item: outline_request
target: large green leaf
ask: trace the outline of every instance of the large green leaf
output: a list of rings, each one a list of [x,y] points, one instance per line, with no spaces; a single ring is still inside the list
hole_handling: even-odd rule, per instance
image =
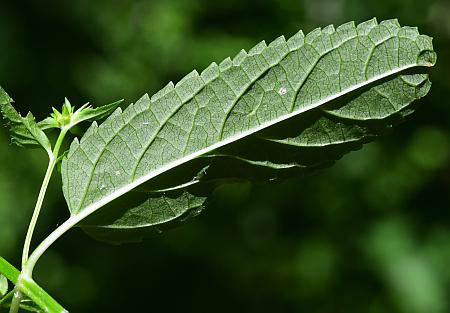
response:
[[[80,221],[90,216],[83,224],[94,236],[107,240],[137,239],[142,232],[175,222],[199,210],[204,196],[218,183],[232,179],[258,179],[271,180],[286,176],[301,174],[330,164],[347,152],[354,150],[388,129],[414,110],[412,103],[426,94],[431,86],[426,70],[434,65],[436,57],[430,37],[419,34],[416,28],[400,26],[396,20],[383,21],[379,24],[373,19],[355,26],[352,21],[335,29],[331,26],[315,30],[304,36],[301,31],[288,40],[281,36],[267,46],[263,41],[247,52],[243,50],[232,59],[228,58],[218,65],[214,62],[200,74],[193,71],[175,85],[170,83],[151,98],[146,95],[123,111],[118,109],[100,126],[94,123],[80,140],[74,140],[62,165],[63,189],[72,217]]]

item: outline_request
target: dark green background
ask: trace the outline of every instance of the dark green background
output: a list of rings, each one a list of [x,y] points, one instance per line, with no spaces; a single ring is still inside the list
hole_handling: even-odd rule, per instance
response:
[[[72,312],[359,312],[445,313],[450,311],[450,44],[450,1],[379,0],[375,1],[340,0],[228,1],[101,1],[97,0],[47,1],[1,1],[0,5],[0,84],[11,94],[22,114],[31,109],[38,118],[45,118],[52,105],[59,108],[66,95],[76,107],[88,101],[94,104],[103,104],[122,98],[128,103],[135,101],[146,92],[153,94],[170,80],[176,81],[194,68],[201,70],[211,62],[235,55],[242,48],[248,49],[264,38],[269,41],[282,34],[289,36],[301,29],[307,32],[318,26],[337,25],[352,20],[359,23],[375,16],[380,20],[397,17],[402,25],[419,26],[420,32],[433,36],[438,62],[431,76],[434,85],[417,112],[390,134],[343,158],[332,168],[305,179],[267,185],[244,183],[224,186],[215,192],[206,211],[202,215],[180,227],[138,244],[111,246],[96,242],[79,230],[72,230],[56,243],[41,260],[36,269],[35,279]],[[0,137],[0,255],[18,265],[26,229],[46,165],[44,152],[22,150],[9,144],[7,130],[1,129]],[[68,216],[60,185],[60,177],[54,177],[34,239],[42,239]]]

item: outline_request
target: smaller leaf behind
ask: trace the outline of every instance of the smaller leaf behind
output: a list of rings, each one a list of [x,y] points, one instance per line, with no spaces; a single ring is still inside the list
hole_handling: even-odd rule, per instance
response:
[[[83,230],[95,239],[114,244],[128,242],[141,242],[145,235],[159,233],[166,229],[173,227],[192,217],[197,216],[203,210],[206,197],[195,196],[187,191],[176,192],[159,192],[151,193],[143,191],[135,191],[120,200],[120,204],[117,203],[93,216],[84,221],[83,225]],[[132,209],[128,209],[131,204]]]
[[[36,122],[34,117],[30,111],[24,118],[19,114],[12,105],[13,99],[9,97],[9,96],[1,86],[0,88],[0,108],[3,116],[10,128],[10,134],[13,143],[21,147],[26,147],[35,148],[39,146],[45,149],[49,153],[51,153],[51,144],[48,138]]]

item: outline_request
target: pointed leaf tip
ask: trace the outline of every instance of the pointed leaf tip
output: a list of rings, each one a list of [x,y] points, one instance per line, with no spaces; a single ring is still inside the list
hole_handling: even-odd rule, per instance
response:
[[[119,106],[124,100],[120,100],[115,102],[105,105],[93,108],[86,104],[74,113],[71,118],[71,127],[72,127],[84,121],[96,121],[101,120],[107,117],[113,113]]]

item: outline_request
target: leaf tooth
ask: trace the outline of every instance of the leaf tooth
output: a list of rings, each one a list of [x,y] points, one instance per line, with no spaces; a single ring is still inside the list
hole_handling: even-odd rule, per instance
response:
[[[320,35],[312,40],[310,44],[314,47],[314,49],[320,53],[320,54],[324,54],[328,52],[329,51],[333,50],[335,47],[333,43],[332,37],[335,33],[335,30],[333,25],[329,25],[327,26],[321,30]]]
[[[354,21],[350,21],[350,22],[345,23],[339,26],[338,27],[336,30],[337,32],[348,31],[346,30],[350,29],[356,28]]]
[[[146,110],[148,110],[150,107],[151,102],[150,97],[148,93],[145,93],[135,104],[135,109],[140,112]]]
[[[107,120],[117,118],[115,117],[119,115],[122,114],[122,109],[123,108],[120,107],[116,108],[113,112],[107,119]],[[130,106],[133,105],[132,103]]]
[[[8,95],[4,89],[0,86],[0,105],[8,103],[11,103],[15,101]]]
[[[320,36],[322,32],[321,29],[322,28],[317,28],[313,30],[306,35],[305,40],[306,43],[311,44],[314,40]]]
[[[412,40],[416,40],[416,38],[420,35],[417,27],[412,27],[407,26],[403,27],[399,30],[398,35],[400,37],[408,38]]]
[[[287,44],[289,47],[290,51],[293,51],[299,49],[304,43],[305,36],[302,30],[300,30],[294,35],[288,39]]]
[[[289,53],[289,48],[284,37],[285,36],[280,36],[271,42],[268,47],[264,50],[261,53],[266,61],[271,67],[277,65],[284,56]]]
[[[381,25],[389,27],[401,28],[401,26],[398,20],[398,19],[394,18],[394,19],[383,20],[379,25],[381,26]]]
[[[219,68],[222,73],[224,71],[231,67],[233,63],[230,57],[228,57],[219,64]]]
[[[248,54],[251,55],[260,54],[267,46],[265,41],[264,40],[260,42],[259,43],[249,50]]]
[[[354,21],[352,21],[347,23],[343,24],[336,28],[336,31],[331,35],[332,37],[332,41],[334,45],[338,45],[358,35]]]
[[[219,73],[219,68],[216,62],[212,62],[207,68],[202,71],[201,76],[201,77],[206,85],[207,84],[214,79],[217,78],[220,72]]]
[[[173,82],[171,80],[166,86],[156,93],[151,97],[151,102],[153,102],[159,99],[168,93],[172,91],[175,87]]]
[[[368,34],[371,30],[372,29],[378,25],[377,19],[375,17],[367,21],[361,23],[357,25],[357,31],[359,35],[368,35]]]
[[[327,34],[325,35],[329,35],[334,32],[335,32],[335,30],[334,25],[331,24],[327,26],[322,29],[322,33]]]
[[[238,66],[243,62],[248,55],[246,51],[243,49],[233,58],[232,63],[233,61],[233,65]]]
[[[182,78],[175,86],[175,88],[176,88],[182,85],[188,81],[192,78],[197,77],[199,77],[199,73],[195,69],[189,73]]]
[[[194,70],[177,83],[175,87],[175,91],[180,98],[182,102],[185,102],[192,98],[198,91],[204,87],[205,83],[196,70]]]
[[[400,30],[402,29],[397,19],[391,19],[389,20],[385,20],[380,23],[378,27],[384,29],[384,32],[389,33],[390,37],[397,36]]]
[[[80,145],[79,139],[76,137],[75,137],[71,144],[70,149],[72,150],[76,148]]]
[[[108,133],[113,124],[116,124],[116,119],[123,114],[121,107],[117,107],[113,112],[100,126],[96,128],[96,129],[98,133],[98,129],[102,130],[103,129],[108,129]],[[134,104],[130,104],[129,108],[130,107],[133,107]]]
[[[371,29],[369,33],[368,34],[369,37],[375,45],[377,45],[383,42],[392,37],[397,36],[398,32],[402,29],[395,25],[395,22],[391,20],[390,19],[388,23],[383,23],[386,21],[383,21],[375,27]]]
[[[97,133],[98,127],[98,125],[96,121],[94,121],[89,127],[86,132],[83,136],[80,141],[80,144],[83,145],[88,141],[92,138],[90,137],[96,133]]]
[[[126,123],[133,118],[133,116],[149,109],[151,104],[150,98],[147,92],[140,99],[133,104],[132,104],[127,108],[120,114],[121,116],[119,121],[116,119],[120,117],[118,117],[113,120],[111,120],[112,125],[110,125],[110,128],[115,129],[115,126],[121,124],[125,121],[125,123]]]
[[[286,44],[286,40],[284,36],[282,36],[284,35],[280,36],[275,39],[270,43],[269,43],[268,47],[275,48],[276,48],[280,45],[282,45]]]

